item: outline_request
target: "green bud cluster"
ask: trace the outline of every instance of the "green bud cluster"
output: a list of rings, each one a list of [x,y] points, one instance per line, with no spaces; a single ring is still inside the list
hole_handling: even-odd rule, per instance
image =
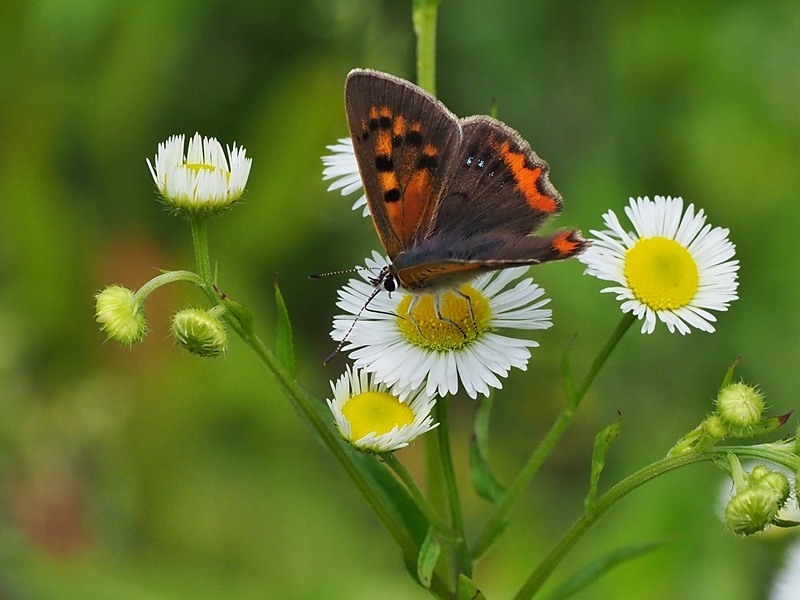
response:
[[[729,529],[736,534],[749,535],[762,531],[776,519],[779,510],[786,504],[791,492],[791,487],[787,477],[782,473],[769,470],[766,466],[761,465],[754,468],[750,474],[744,474],[741,482],[737,486],[737,490],[728,503],[725,510],[725,522]]]

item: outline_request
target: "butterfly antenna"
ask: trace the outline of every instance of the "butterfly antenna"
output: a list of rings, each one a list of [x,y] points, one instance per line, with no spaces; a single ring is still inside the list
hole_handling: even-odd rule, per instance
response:
[[[317,279],[329,276],[345,274],[352,273],[365,270],[372,271],[377,270],[373,268],[363,267],[356,267],[354,268],[314,274],[309,275],[309,279]]]
[[[323,360],[323,365],[327,366],[332,359],[338,354],[349,337],[360,317],[369,304],[382,289],[381,287],[376,287],[367,299],[364,304],[355,316],[352,323],[343,337],[332,352]]]

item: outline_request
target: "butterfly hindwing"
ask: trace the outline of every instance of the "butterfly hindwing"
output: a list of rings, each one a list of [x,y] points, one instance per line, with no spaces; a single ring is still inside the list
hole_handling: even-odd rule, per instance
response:
[[[514,236],[526,236],[538,228],[548,217],[561,211],[562,205],[561,196],[549,181],[549,165],[538,156],[518,133],[502,123],[487,116],[474,116],[462,120],[463,139],[457,155],[456,166],[451,183],[443,196],[432,227],[432,232],[458,231],[467,237],[492,232]]]
[[[369,70],[353,70],[348,76],[345,88],[345,102],[352,141],[368,203],[379,236],[391,260],[403,250],[413,246],[427,231],[439,200],[453,169],[455,152],[461,147],[461,127],[458,119],[433,96],[399,78]]]
[[[544,236],[531,235],[548,217],[561,211],[562,199],[549,180],[549,167],[517,132],[500,122],[487,116],[475,116],[461,120],[463,135],[462,142],[455,158],[455,166],[424,239],[398,256],[394,262],[400,281],[407,287],[420,290],[451,286],[483,272],[517,265],[534,264],[572,257],[583,250],[585,242],[578,231],[566,230]]]

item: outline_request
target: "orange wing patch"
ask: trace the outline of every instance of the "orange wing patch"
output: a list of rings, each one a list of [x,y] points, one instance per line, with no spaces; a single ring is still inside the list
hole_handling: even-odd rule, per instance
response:
[[[539,166],[532,168],[526,165],[527,159],[526,154],[512,150],[509,140],[504,140],[499,146],[492,144],[514,177],[517,188],[523,195],[532,209],[547,213],[555,213],[558,209],[557,200],[539,191],[537,183],[542,174],[542,170]]]
[[[586,244],[576,231],[564,231],[557,234],[553,237],[552,246],[560,256],[565,257],[571,256],[579,252]]]
[[[393,123],[392,132],[393,136],[400,141],[406,132],[406,123],[405,118],[401,115],[397,115]]]

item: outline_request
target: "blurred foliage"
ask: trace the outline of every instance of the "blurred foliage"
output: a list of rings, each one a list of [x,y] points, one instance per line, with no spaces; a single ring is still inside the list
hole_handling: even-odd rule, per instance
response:
[[[93,293],[108,283],[139,286],[162,268],[192,268],[189,229],[158,205],[144,160],[169,134],[198,132],[245,145],[254,162],[247,203],[211,225],[211,245],[224,291],[253,308],[265,339],[274,339],[273,274],[279,275],[296,334],[298,379],[323,398],[344,360],[323,369],[338,278],[310,283],[306,274],[355,265],[377,244],[371,225],[321,182],[320,154],[346,131],[341,88],[348,69],[365,65],[414,78],[410,3],[384,0],[197,1],[5,0],[0,6],[0,460],[0,597],[15,600],[89,598],[424,598],[407,577],[396,550],[340,470],[300,421],[257,361],[235,341],[224,359],[203,361],[181,352],[166,340],[169,314],[202,299],[197,291],[172,285],[148,300],[149,336],[130,351],[105,342],[93,320]],[[742,355],[741,375],[762,387],[776,414],[796,408],[794,369],[800,331],[797,232],[800,149],[800,5],[791,0],[646,3],[624,0],[612,3],[443,0],[440,12],[438,95],[459,115],[487,112],[496,100],[500,118],[519,130],[548,162],[567,204],[559,223],[598,229],[603,211],[622,208],[629,196],[671,194],[704,208],[713,224],[729,227],[742,264],[740,298],[720,319],[716,335],[629,334],[589,394],[572,429],[515,514],[506,536],[480,566],[478,576],[490,598],[507,597],[582,508],[594,433],[623,412],[623,433],[607,459],[606,484],[660,456],[703,417],[729,363]],[[717,498],[723,479],[706,466],[675,473],[646,487],[615,511],[568,557],[563,574],[616,546],[673,535],[676,541],[603,579],[580,598],[762,598],[788,539],[743,540],[722,533]],[[619,318],[617,303],[575,263],[535,270],[552,299],[556,327],[541,334],[528,372],[514,372],[495,404],[491,458],[508,480],[561,406],[560,357],[574,332],[574,366],[579,375]],[[464,469],[472,408],[469,398],[454,401],[456,460]],[[485,515],[487,504],[467,493],[466,514]],[[402,456],[419,473],[421,444]]]

